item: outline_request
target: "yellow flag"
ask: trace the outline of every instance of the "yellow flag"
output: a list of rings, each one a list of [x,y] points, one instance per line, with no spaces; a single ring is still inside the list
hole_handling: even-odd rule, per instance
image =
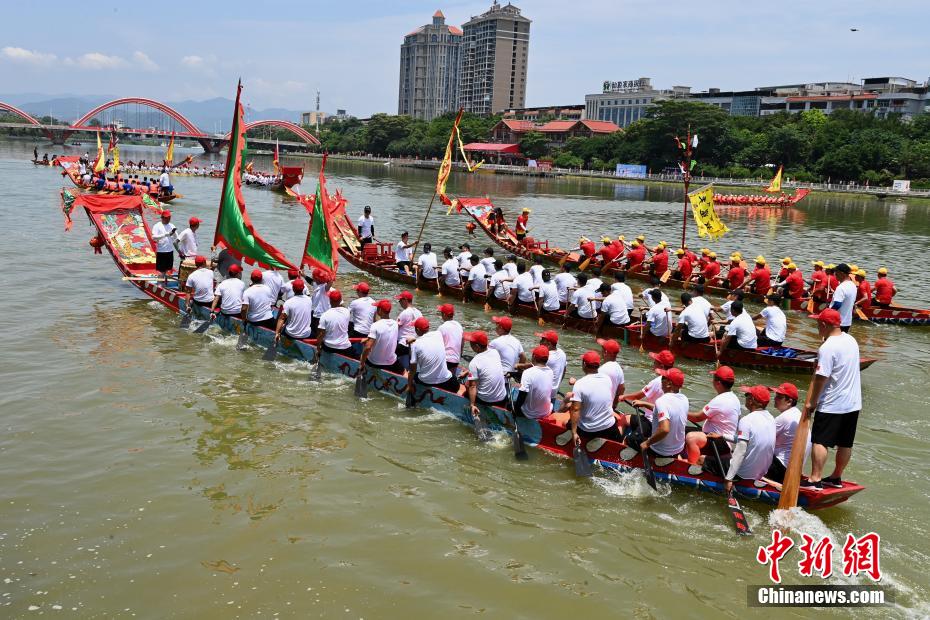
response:
[[[171,166],[173,163],[174,145],[175,147],[174,138],[174,134],[172,134],[167,149],[165,157],[165,161],[168,166]]]
[[[688,194],[700,237],[709,236],[712,240],[716,240],[731,230],[720,220],[714,208],[714,193],[712,185],[707,185]]]
[[[457,116],[451,131],[443,159],[438,170],[436,188],[435,192],[441,197],[445,195],[447,181],[451,171],[455,136],[457,131],[457,127],[462,114],[461,110]]]
[[[483,160],[476,164],[472,164],[469,159],[465,151],[463,142],[461,136],[461,132],[456,125],[455,131],[457,138],[459,149],[467,168],[469,172],[473,172],[479,168],[484,162]]]
[[[118,147],[114,147],[112,151],[113,155],[113,161],[111,167],[111,171],[114,175],[119,171],[120,167],[119,156],[119,152]]]
[[[764,191],[772,193],[776,193],[781,191],[782,179],[783,168],[784,167],[780,166],[775,176],[768,187]]]
[[[95,173],[99,173],[105,169],[105,158],[104,151],[102,145],[99,130],[97,133],[97,157],[93,169]]]

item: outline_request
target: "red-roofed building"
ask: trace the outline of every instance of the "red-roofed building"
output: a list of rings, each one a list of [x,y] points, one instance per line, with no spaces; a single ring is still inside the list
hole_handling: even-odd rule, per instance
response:
[[[523,136],[530,131],[536,131],[547,135],[549,147],[560,147],[571,137],[583,137],[587,138],[597,135],[604,135],[621,131],[620,127],[611,122],[583,120],[573,121],[566,120],[556,121],[550,121],[542,124],[529,121],[522,121],[505,119],[499,122],[492,130],[492,141],[498,143],[519,143]]]
[[[432,23],[422,26],[407,34],[401,47],[398,104],[398,114],[428,121],[445,113],[457,110],[459,103],[458,99],[459,83],[458,75],[463,31],[459,28],[445,24],[445,17],[440,9],[433,14]]]

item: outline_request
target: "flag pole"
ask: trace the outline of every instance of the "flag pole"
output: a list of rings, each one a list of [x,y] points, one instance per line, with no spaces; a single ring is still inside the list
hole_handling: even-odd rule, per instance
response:
[[[690,166],[692,154],[692,138],[689,125],[688,127],[686,145],[683,149],[684,151],[684,157],[681,163],[682,169],[684,187],[682,232],[680,248],[685,249],[686,232],[689,203],[689,188],[691,177],[690,170]]]

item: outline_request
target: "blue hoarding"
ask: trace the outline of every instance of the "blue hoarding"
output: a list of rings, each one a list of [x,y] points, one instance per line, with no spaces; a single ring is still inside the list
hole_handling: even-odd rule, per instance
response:
[[[645,165],[625,164],[617,164],[616,167],[615,176],[620,177],[645,178],[647,173],[647,168]]]

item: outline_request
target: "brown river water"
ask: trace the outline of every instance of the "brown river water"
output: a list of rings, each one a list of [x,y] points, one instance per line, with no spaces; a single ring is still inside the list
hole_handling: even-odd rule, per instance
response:
[[[747,586],[768,584],[768,570],[754,559],[785,515],[757,502],[742,502],[756,535],[737,539],[720,496],[664,486],[655,494],[638,474],[599,473],[590,481],[575,480],[570,462],[532,450],[528,461],[514,461],[506,437],[478,446],[470,430],[437,411],[411,410],[383,395],[357,402],[349,379],[327,375],[319,386],[308,383],[308,365],[282,359],[263,363],[259,349],[236,352],[234,337],[178,330],[177,318],[121,281],[109,255],[95,256],[88,244],[91,232],[82,213],[64,234],[57,193],[63,182],[56,171],[30,165],[32,143],[0,142],[0,271],[3,366],[0,379],[0,618],[66,615],[83,618],[343,618],[755,617],[772,612],[747,606]],[[896,599],[891,607],[853,610],[860,617],[924,617],[930,614],[930,479],[928,469],[930,327],[855,326],[863,353],[881,359],[863,374],[864,406],[848,478],[868,487],[844,505],[795,518],[798,530],[843,541],[848,534],[880,533],[882,583]],[[925,262],[930,240],[930,203],[814,195],[788,212],[722,211],[733,231],[713,247],[721,257],[736,249],[774,261],[789,253],[806,273],[812,259],[856,262],[873,276],[880,265],[891,269],[903,303],[930,307]],[[645,233],[650,241],[676,243],[681,231],[680,188],[597,181],[455,174],[449,188],[459,195],[490,195],[512,220],[521,206],[530,206],[532,235],[566,246],[582,235]],[[378,164],[330,161],[329,189],[342,188],[353,217],[372,204],[379,238],[395,240],[403,229],[415,236],[432,193],[435,173]],[[274,192],[246,187],[244,193],[256,229],[293,258],[299,258],[308,216],[299,204]],[[201,246],[211,241],[221,181],[177,176],[173,184],[186,197],[171,206],[179,225],[192,215],[202,217]],[[463,241],[466,219],[434,207],[423,237],[437,249]],[[686,394],[695,410],[712,396],[706,364],[685,360]],[[620,353],[630,390],[652,377],[650,360],[634,349]],[[789,314],[789,341],[816,347],[813,321]],[[738,370],[739,384],[795,380],[806,390],[806,377]],[[591,343],[586,335],[564,335],[572,375],[580,372],[578,357]],[[787,584],[821,584],[823,579],[800,577],[793,549],[780,566]],[[465,328],[490,327],[481,307],[458,307]],[[305,160],[305,191],[313,192],[319,160]],[[514,332],[529,346],[536,324],[518,319]],[[337,283],[346,289],[361,275],[343,264]],[[398,292],[397,285],[368,278],[378,296]],[[162,153],[126,148],[122,158],[160,158]],[[779,609],[778,616],[811,617],[817,609]],[[424,292],[419,303],[431,317],[437,299]],[[833,576],[827,583],[872,583]],[[691,225],[688,245],[702,246]]]

